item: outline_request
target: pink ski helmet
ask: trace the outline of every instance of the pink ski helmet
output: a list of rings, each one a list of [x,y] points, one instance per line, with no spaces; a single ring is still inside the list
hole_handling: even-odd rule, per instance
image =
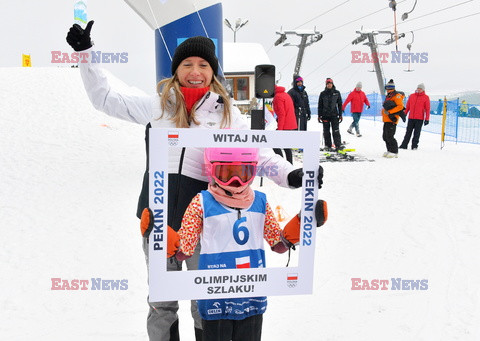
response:
[[[207,176],[211,179],[213,178],[216,183],[220,185],[227,186],[236,180],[243,186],[252,182],[256,173],[256,169],[259,157],[258,149],[254,148],[205,148],[204,153],[204,158]]]

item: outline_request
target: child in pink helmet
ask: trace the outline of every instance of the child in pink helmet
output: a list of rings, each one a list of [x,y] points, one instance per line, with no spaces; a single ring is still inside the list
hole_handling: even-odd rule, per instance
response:
[[[250,186],[256,174],[258,159],[258,150],[254,148],[206,148],[204,154],[206,172],[210,180],[208,188],[195,196],[185,212],[178,235],[180,240],[178,250],[169,250],[169,254],[175,253],[176,259],[183,260],[193,255],[196,246],[200,241],[201,247],[198,269],[211,269],[254,268],[265,267],[264,239],[274,252],[283,253],[299,241],[300,220],[297,215],[282,230],[277,221],[264,193],[253,190]],[[251,297],[249,298],[238,298],[203,300],[197,302],[202,321],[204,340],[227,340],[238,341],[243,340],[260,341],[263,317],[267,304],[267,297]],[[316,211],[317,223],[320,227],[325,222],[327,213],[326,203],[320,199]]]

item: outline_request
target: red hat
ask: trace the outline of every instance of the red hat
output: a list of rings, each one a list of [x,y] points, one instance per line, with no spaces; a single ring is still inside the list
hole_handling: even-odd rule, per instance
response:
[[[330,83],[334,84],[333,80],[331,78],[327,78],[326,80],[326,84]]]

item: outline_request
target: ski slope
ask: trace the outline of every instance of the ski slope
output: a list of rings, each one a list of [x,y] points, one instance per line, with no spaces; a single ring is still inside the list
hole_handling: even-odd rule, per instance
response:
[[[3,340],[146,340],[147,291],[147,274],[137,219],[135,213],[145,162],[143,126],[113,119],[93,109],[88,100],[77,69],[63,68],[0,68],[0,237],[2,244],[0,251],[0,335]],[[422,133],[418,151],[401,150],[398,159],[383,159],[382,123],[360,120],[363,137],[359,138],[346,133],[351,118],[341,124],[342,137],[352,149],[376,161],[352,163],[325,163],[324,185],[319,195],[329,203],[329,221],[317,232],[314,295],[269,298],[269,305],[264,318],[263,341],[320,340],[480,340],[480,292],[478,288],[480,261],[478,254],[480,220],[477,211],[480,204],[480,146],[449,143],[440,151],[439,135]],[[52,278],[87,280],[94,278],[129,281],[127,290],[52,290]],[[266,192],[273,207],[281,205],[290,217],[299,210],[299,190],[282,189],[265,180],[261,190]],[[180,330],[183,341],[195,340],[188,302],[180,302]],[[352,278],[390,280],[389,290],[352,290]],[[391,278],[428,281],[428,290],[391,290]],[[272,264],[285,264],[287,256],[268,257]],[[321,130],[314,115],[309,124],[309,130]],[[112,77],[113,86],[124,88],[124,84]],[[404,129],[398,128],[397,140],[403,138]]]

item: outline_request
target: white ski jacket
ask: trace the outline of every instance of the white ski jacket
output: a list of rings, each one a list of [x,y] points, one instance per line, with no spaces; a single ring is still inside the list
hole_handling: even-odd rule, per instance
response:
[[[90,63],[91,49],[84,51],[89,53],[88,63],[79,63],[79,67],[86,92],[91,102],[96,109],[116,118],[144,125],[150,123],[152,127],[175,128],[175,124],[170,119],[174,113],[166,113],[162,116],[159,95],[150,96],[146,95],[140,96],[120,93],[111,88],[105,75],[96,63]],[[196,110],[196,115],[199,125],[192,124],[189,128],[201,128],[220,129],[223,111],[223,103],[218,103],[219,95],[209,91],[200,102]],[[259,168],[277,170],[266,175],[277,184],[284,187],[288,187],[287,175],[295,168],[283,158],[277,155],[269,148],[265,148],[260,151],[260,157]],[[181,174],[191,178],[207,182],[207,177],[201,174],[203,162],[203,148],[186,148],[184,156]],[[231,111],[232,115],[230,129],[249,129],[246,121],[237,108],[232,106]],[[170,153],[169,164],[169,174],[177,174],[179,167],[181,148],[176,148]]]

